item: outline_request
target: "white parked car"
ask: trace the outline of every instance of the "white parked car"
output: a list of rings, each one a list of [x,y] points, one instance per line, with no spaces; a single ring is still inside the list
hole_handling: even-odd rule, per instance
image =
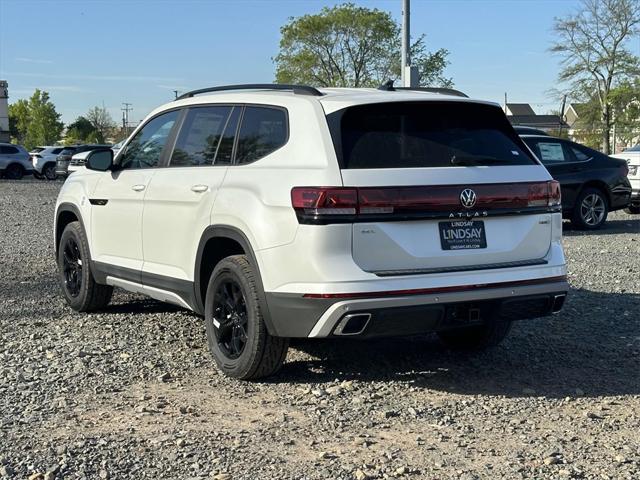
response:
[[[85,167],[86,159],[91,150],[85,150],[81,152],[72,155],[71,159],[68,165],[67,172],[68,175],[79,170],[83,170]]]
[[[290,337],[371,337],[436,333],[450,348],[474,350],[494,346],[506,336],[513,321],[559,312],[568,290],[562,242],[560,188],[513,130],[499,105],[451,95],[392,89],[323,89],[286,85],[252,85],[209,88],[192,92],[150,113],[114,158],[111,148],[89,152],[85,169],[70,176],[60,191],[55,212],[55,244],[61,287],[66,300],[75,311],[96,311],[109,303],[114,286],[186,307],[204,316],[210,349],[217,366],[226,374],[243,380],[274,374],[284,362]]]
[[[0,143],[0,178],[4,177],[4,178],[16,180],[20,179],[25,175],[31,175],[33,172],[33,168],[29,154],[25,148],[21,146],[8,143]]]
[[[640,144],[639,144],[618,154],[611,155],[612,157],[626,160],[629,168],[628,177],[632,187],[631,203],[626,210],[628,213],[635,214],[640,214]]]
[[[63,146],[43,146],[41,147],[37,147],[30,152],[34,173],[38,176],[42,176],[49,180],[54,180],[57,178],[56,169],[56,157],[66,148]]]

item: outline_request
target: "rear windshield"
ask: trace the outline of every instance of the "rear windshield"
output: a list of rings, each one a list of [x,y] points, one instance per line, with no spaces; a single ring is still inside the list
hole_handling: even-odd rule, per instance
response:
[[[349,169],[411,168],[493,165],[530,165],[536,163],[509,123],[501,109],[495,106],[465,102],[430,102],[405,102],[370,104],[352,107],[329,115],[328,119],[341,168]]]

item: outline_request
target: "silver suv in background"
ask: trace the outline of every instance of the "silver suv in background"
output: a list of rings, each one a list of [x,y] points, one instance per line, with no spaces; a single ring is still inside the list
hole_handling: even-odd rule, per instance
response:
[[[110,148],[112,145],[96,144],[83,144],[79,145],[67,146],[57,157],[56,162],[56,168],[55,172],[57,176],[67,177],[69,174],[69,165],[73,163],[72,157],[76,154],[86,151],[102,148]],[[76,165],[84,166],[84,164],[74,163]]]
[[[17,180],[22,178],[25,175],[29,175],[33,173],[33,167],[31,163],[29,154],[23,146],[6,143],[0,143],[0,177]]]

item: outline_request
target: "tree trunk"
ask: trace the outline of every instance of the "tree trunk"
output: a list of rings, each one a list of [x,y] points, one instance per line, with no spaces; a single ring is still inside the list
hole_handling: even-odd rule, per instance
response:
[[[611,106],[607,103],[604,107],[602,114],[602,122],[603,126],[602,137],[602,152],[608,155],[611,153],[610,132],[611,134]]]

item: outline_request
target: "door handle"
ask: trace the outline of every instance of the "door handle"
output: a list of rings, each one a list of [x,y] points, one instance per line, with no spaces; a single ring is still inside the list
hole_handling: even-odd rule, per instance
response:
[[[146,186],[142,184],[136,184],[131,187],[133,191],[139,192],[145,190]]]
[[[191,187],[191,191],[198,193],[203,193],[207,191],[208,191],[209,187],[206,185],[194,185]]]

